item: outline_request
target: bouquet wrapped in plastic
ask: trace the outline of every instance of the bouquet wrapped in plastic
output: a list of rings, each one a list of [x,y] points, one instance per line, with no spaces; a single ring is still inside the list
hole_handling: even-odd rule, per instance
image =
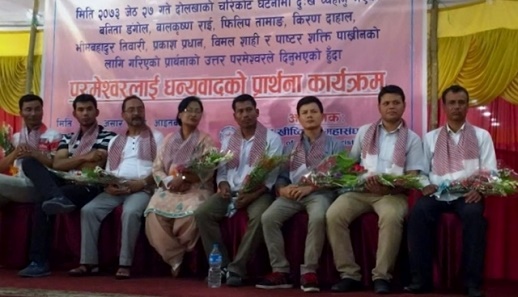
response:
[[[329,156],[302,178],[300,182],[301,185],[309,185],[321,188],[347,188],[354,189],[359,188],[361,181],[361,176],[367,171],[353,159],[348,156],[346,151]]]
[[[304,185],[311,185],[320,188],[338,188],[341,193],[349,192],[353,191],[357,192],[361,192],[365,191],[364,184],[364,177],[366,170],[353,159],[349,157],[345,151],[341,153],[329,156],[325,159],[300,181]],[[391,187],[401,187],[407,189],[418,189],[422,188],[420,176],[413,175],[379,174],[377,177],[378,181],[383,185]]]
[[[271,172],[282,165],[282,164],[288,160],[288,157],[283,155],[277,156],[269,156],[265,153],[264,153],[249,174],[245,177],[242,192],[247,193],[252,192],[262,186]]]
[[[254,191],[263,186],[270,173],[277,168],[287,161],[289,157],[284,155],[276,156],[271,156],[267,155],[265,151],[249,174],[245,177],[242,189],[241,191],[244,193],[249,193]],[[227,216],[230,217],[234,215],[237,210],[235,204],[237,197],[237,193],[233,193],[231,202],[228,207]]]
[[[381,184],[386,186],[393,187],[399,187],[407,189],[420,189],[423,187],[420,176],[416,175],[411,175],[407,174],[403,175],[387,174],[378,175],[378,179]]]
[[[483,195],[494,195],[505,196],[517,193],[518,191],[518,174],[514,171],[510,169],[501,169],[496,171],[480,171],[465,179],[453,181],[446,180],[438,186],[438,190],[434,195],[439,198],[442,193],[466,193],[471,190],[475,190]]]
[[[128,181],[122,178],[117,177],[98,166],[96,168],[92,169],[73,170],[68,172],[59,171],[51,169],[48,169],[60,177],[64,179],[78,184],[91,185],[101,185],[105,186],[111,184],[117,184],[121,185]]]
[[[194,173],[199,177],[202,184],[207,183],[212,176],[214,172],[218,166],[227,162],[232,159],[233,153],[229,151],[225,152],[218,151],[215,147],[205,151],[201,149],[200,150],[196,150],[191,159],[184,168],[190,170]],[[199,151],[199,153],[196,152]]]

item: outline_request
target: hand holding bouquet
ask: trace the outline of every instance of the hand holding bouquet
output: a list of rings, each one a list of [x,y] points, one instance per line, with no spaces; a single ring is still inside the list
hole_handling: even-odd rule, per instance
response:
[[[360,176],[367,171],[353,159],[349,157],[345,151],[334,155],[331,155],[326,158],[309,173],[304,176],[301,181],[301,185],[309,185],[321,188],[356,188],[360,183]]]
[[[219,151],[215,148],[212,148],[204,152],[200,152],[204,150],[202,150],[197,154],[195,153],[193,157],[187,164],[185,168],[195,173],[200,179],[203,184],[207,182],[213,174],[214,170],[216,170],[218,166],[227,162],[232,159],[234,153],[227,151],[226,153]]]
[[[57,175],[66,180],[68,180],[78,184],[82,184],[89,185],[94,184],[106,186],[115,184],[118,185],[123,185],[127,180],[117,177],[98,166],[95,169],[85,168],[81,170],[75,170],[67,172],[60,171],[49,169],[50,170]]]
[[[437,191],[434,195],[438,197],[443,193],[466,193],[472,190],[476,191],[483,195],[496,195],[505,196],[514,194],[518,192],[518,174],[514,171],[510,169],[501,169],[493,172],[482,170],[463,180],[450,181],[448,180],[439,185]]]
[[[271,156],[267,155],[265,151],[249,174],[245,177],[242,188],[240,192],[245,195],[255,191],[263,186],[270,173],[281,165],[288,160],[288,156],[281,155],[279,156]],[[226,217],[231,217],[236,213],[237,209],[236,205],[239,193],[232,193],[232,197],[227,209]]]
[[[347,156],[345,151],[338,154],[332,155],[323,160],[315,169],[304,177],[302,184],[307,184],[321,188],[323,187],[332,188],[341,188],[340,192],[348,192],[352,191],[361,192],[365,191],[364,184],[365,182],[362,178],[367,171],[353,159]],[[380,174],[375,177],[380,184],[393,188],[400,187],[407,189],[418,189],[422,188],[419,176],[415,175]]]
[[[413,175],[407,174],[403,175],[387,174],[382,174],[378,176],[378,181],[383,185],[391,187],[400,187],[406,189],[421,189],[423,186],[421,182],[421,179],[419,175]]]
[[[277,156],[268,156],[265,151],[250,173],[245,177],[244,182],[242,189],[242,193],[249,193],[254,191],[261,187],[265,182],[269,175],[272,171],[280,166],[289,159],[288,157],[283,155]]]

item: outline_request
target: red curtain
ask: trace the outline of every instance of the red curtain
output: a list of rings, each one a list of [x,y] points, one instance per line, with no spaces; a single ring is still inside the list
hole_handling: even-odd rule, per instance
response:
[[[4,123],[10,125],[13,129],[14,132],[20,131],[22,123],[21,117],[17,115],[13,115],[4,111],[1,107],[0,110],[0,123]]]

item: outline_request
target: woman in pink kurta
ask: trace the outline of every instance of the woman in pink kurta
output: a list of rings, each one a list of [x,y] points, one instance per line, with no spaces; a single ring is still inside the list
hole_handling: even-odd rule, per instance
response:
[[[167,135],[162,144],[153,165],[153,173],[158,189],[152,197],[145,212],[146,220],[146,234],[151,244],[162,257],[164,261],[170,265],[173,276],[177,275],[185,252],[193,249],[199,237],[193,214],[197,207],[213,193],[212,178],[205,184],[201,183],[199,178],[191,172],[182,169],[194,153],[207,150],[213,147],[213,143],[209,135],[199,131],[197,127],[201,119],[203,111],[203,105],[198,97],[187,97],[179,103],[177,120],[182,129],[178,131]]]

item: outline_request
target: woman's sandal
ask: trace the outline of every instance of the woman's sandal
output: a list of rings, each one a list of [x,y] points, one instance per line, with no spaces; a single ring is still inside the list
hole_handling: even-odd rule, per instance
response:
[[[129,279],[131,277],[130,270],[130,266],[119,266],[119,267],[115,275],[115,278],[119,280]]]
[[[69,276],[79,277],[90,276],[98,275],[99,271],[99,270],[98,266],[92,265],[80,265],[80,266],[76,268],[71,270],[68,272]]]

